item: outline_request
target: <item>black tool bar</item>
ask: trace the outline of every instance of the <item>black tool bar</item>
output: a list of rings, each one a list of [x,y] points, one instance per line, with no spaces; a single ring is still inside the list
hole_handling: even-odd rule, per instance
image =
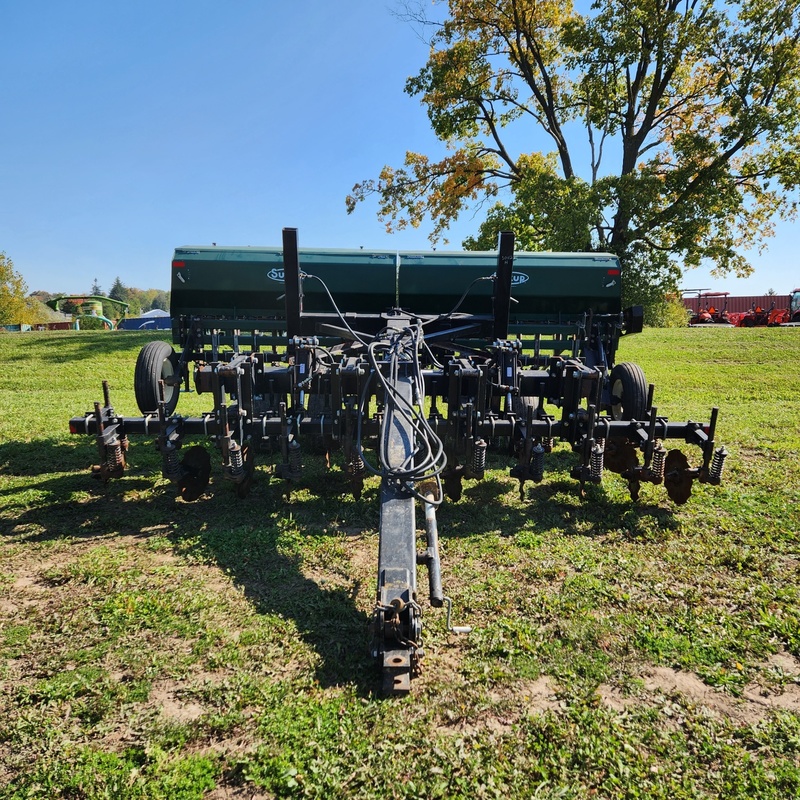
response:
[[[664,418],[658,418],[652,428],[652,439],[683,439],[692,444],[703,445],[708,439],[709,423],[689,422],[671,422]],[[648,440],[649,422],[627,421],[612,421],[600,417],[591,434],[592,438],[626,438],[643,443]],[[119,424],[126,435],[157,435],[159,428],[158,414],[141,417],[112,417],[105,420],[105,424]],[[216,435],[222,432],[214,414],[210,413],[199,417],[174,417],[170,420],[178,424],[182,435]],[[296,420],[301,434],[330,434],[336,431],[336,417],[332,413],[314,416],[304,415]],[[259,415],[243,421],[249,435],[257,438],[281,434],[281,421],[279,415]],[[510,436],[519,425],[516,420],[504,418],[485,418],[476,424],[476,434],[485,437]],[[525,426],[527,435],[533,438],[560,438],[561,432],[573,429],[571,425],[566,429],[560,421],[537,420]],[[71,433],[93,435],[97,433],[97,425],[94,413],[72,418],[69,423]],[[364,420],[363,431],[368,436],[377,435],[379,429],[377,420]],[[433,419],[430,426],[435,430],[447,421]],[[588,435],[579,420],[577,428],[579,432]]]

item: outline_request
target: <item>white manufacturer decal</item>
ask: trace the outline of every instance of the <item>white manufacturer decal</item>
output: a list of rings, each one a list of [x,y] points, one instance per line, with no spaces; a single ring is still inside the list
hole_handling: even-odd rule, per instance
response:
[[[267,273],[267,277],[275,281],[280,282],[284,282],[284,268],[273,268]]]
[[[529,276],[526,273],[512,272],[512,278],[511,282],[512,286],[517,286],[521,285],[525,283],[529,280]]]

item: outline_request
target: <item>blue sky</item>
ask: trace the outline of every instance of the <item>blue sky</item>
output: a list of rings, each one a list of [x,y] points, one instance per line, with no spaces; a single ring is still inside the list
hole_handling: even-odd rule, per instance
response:
[[[186,244],[278,245],[283,226],[299,227],[300,246],[426,249],[429,245],[425,228],[387,236],[372,204],[362,204],[353,215],[346,215],[344,199],[356,181],[376,176],[383,164],[400,165],[407,148],[435,155],[441,152],[419,102],[403,93],[404,81],[424,64],[428,50],[410,27],[391,13],[394,4],[367,0],[270,2],[266,0],[165,0],[122,3],[94,0],[0,0],[0,245],[32,290],[87,292],[94,278],[107,290],[116,276],[138,288],[167,288],[172,248]],[[684,284],[755,295],[773,287],[780,295],[800,284],[798,227],[782,223],[766,254],[752,257],[757,270],[751,279],[714,279],[699,270],[687,274]],[[476,229],[483,216],[465,215],[449,236],[453,248]]]

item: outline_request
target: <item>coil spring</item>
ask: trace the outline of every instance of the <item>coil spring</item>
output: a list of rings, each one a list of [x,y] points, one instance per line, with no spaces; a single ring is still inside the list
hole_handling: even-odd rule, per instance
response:
[[[547,437],[542,440],[542,444],[544,452],[551,453],[554,446],[554,437]]]
[[[486,464],[487,444],[484,440],[480,439],[475,442],[473,448],[471,469],[473,474],[482,476],[485,470]]]
[[[124,468],[125,462],[123,448],[121,443],[107,445],[106,451],[106,463],[109,469],[113,469]]]
[[[237,477],[243,474],[244,470],[244,462],[242,448],[234,443],[229,449],[230,465],[230,472],[231,476]]]
[[[724,463],[728,455],[726,448],[723,445],[715,450],[710,467],[709,472],[710,480],[715,483],[718,483],[721,479]]]
[[[289,471],[294,476],[299,476],[302,471],[301,448],[299,443],[296,440],[289,443],[288,448]]]
[[[358,477],[363,475],[365,471],[365,465],[362,457],[354,450],[352,456],[347,465],[347,470],[350,477]]]
[[[543,479],[544,467],[544,457],[545,449],[541,442],[537,442],[532,450],[530,470],[531,479],[535,482],[539,483]]]
[[[164,455],[163,476],[172,481],[179,480],[181,473],[181,467],[177,449],[171,447]]]
[[[651,470],[655,477],[662,481],[664,477],[665,467],[665,462],[667,451],[660,442],[654,449],[652,459]]]
[[[598,440],[592,448],[590,456],[590,477],[592,481],[601,482],[604,465],[604,440]]]

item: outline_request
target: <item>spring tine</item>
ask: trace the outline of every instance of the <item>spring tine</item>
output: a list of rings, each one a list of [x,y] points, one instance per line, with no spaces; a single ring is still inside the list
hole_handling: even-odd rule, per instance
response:
[[[707,473],[710,468],[711,461],[714,454],[715,442],[715,434],[718,412],[718,407],[712,407],[709,425],[708,437],[703,446],[703,461],[702,472]]]
[[[728,452],[724,446],[722,446],[715,450],[710,469],[708,482],[714,485],[719,485],[721,481],[721,477],[725,460],[728,456]]]
[[[655,432],[657,409],[656,407],[650,407],[650,416],[647,435],[647,440],[645,446],[644,453],[643,466],[646,471],[650,468],[655,441]]]

